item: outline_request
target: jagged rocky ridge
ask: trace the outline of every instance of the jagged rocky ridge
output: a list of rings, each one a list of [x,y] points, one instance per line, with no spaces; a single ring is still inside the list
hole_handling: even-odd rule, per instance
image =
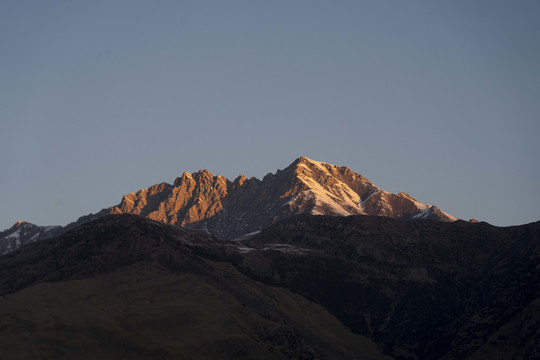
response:
[[[421,203],[404,193],[394,194],[381,190],[364,177],[343,166],[336,166],[300,157],[283,170],[279,170],[274,174],[267,174],[262,180],[240,176],[232,182],[219,175],[215,176],[206,170],[202,170],[193,174],[185,173],[171,184],[163,183],[124,196],[120,204],[110,209],[110,214],[132,213],[170,224],[205,230],[221,239],[233,239],[249,233],[259,231],[282,219],[299,214],[327,215],[344,216],[362,214],[406,219],[425,218],[443,221],[453,221],[458,220],[435,207]]]
[[[29,239],[21,242],[41,240],[55,235],[91,220],[110,214],[135,214],[168,224],[203,230],[221,239],[232,239],[264,229],[282,219],[301,214],[344,216],[361,214],[406,219],[431,219],[448,222],[458,220],[433,206],[421,203],[405,193],[393,194],[380,189],[364,177],[343,166],[336,166],[300,157],[283,170],[279,170],[274,174],[269,173],[262,180],[240,176],[232,182],[219,174],[215,176],[205,169],[191,174],[185,173],[171,184],[163,183],[123,196],[120,204],[80,218],[63,229],[57,229],[51,233],[43,231]],[[20,244],[10,242],[8,247],[1,233],[0,238],[0,254],[4,254],[17,248]]]

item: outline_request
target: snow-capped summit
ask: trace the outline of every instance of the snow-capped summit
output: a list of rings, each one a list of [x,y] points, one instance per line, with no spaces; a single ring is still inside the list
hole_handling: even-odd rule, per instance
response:
[[[425,218],[446,221],[454,221],[459,219],[441,211],[434,206],[421,203],[408,194],[401,192],[397,194],[390,193],[380,189],[363,176],[356,173],[344,166],[337,166],[312,160],[303,156],[290,165],[298,179],[306,186],[305,190],[292,201],[293,205],[302,202],[312,202],[313,206],[308,212],[315,215],[339,215],[343,216],[361,214],[399,218]]]
[[[381,190],[367,179],[344,166],[337,166],[317,161],[301,156],[286,168],[265,176],[262,180],[241,175],[232,182],[219,175],[215,176],[205,169],[192,174],[185,173],[171,185],[164,183],[124,196],[120,204],[110,209],[110,213],[132,213],[171,224],[203,229],[221,238],[230,239],[252,232],[261,230],[281,219],[299,214],[346,216],[359,214],[408,219],[417,218],[425,218],[446,221],[458,220],[433,206],[421,203],[405,193],[394,194]]]
[[[363,202],[372,194],[379,189],[365,178],[353,172],[346,167],[340,167],[321,162],[315,161],[302,156],[298,159],[289,167],[293,171],[293,175],[298,179],[303,186],[303,190],[294,196],[289,203],[292,207],[297,207],[306,202],[312,203],[312,207],[308,212],[315,215],[333,215],[344,216],[362,214],[366,214],[362,208]]]
[[[223,239],[234,239],[247,234],[259,231],[282,219],[301,214],[342,216],[357,215],[385,216],[402,219],[429,219],[454,222],[456,218],[441,211],[436,206],[424,204],[405,193],[393,194],[380,189],[363,176],[344,166],[337,166],[317,161],[301,156],[283,170],[268,174],[261,180],[240,175],[233,182],[220,175],[214,175],[207,170],[201,170],[190,174],[185,172],[171,184],[163,182],[124,196],[118,205],[84,217],[65,227],[41,227],[25,222],[18,222],[10,229],[0,233],[0,254],[11,252],[24,243],[58,235],[76,226],[109,214],[130,213],[178,226],[201,229]]]
[[[62,226],[38,226],[25,221],[17,221],[12,227],[4,231],[0,232],[0,255],[6,254],[15,250],[21,246],[27,243],[52,237],[59,235],[62,231]]]

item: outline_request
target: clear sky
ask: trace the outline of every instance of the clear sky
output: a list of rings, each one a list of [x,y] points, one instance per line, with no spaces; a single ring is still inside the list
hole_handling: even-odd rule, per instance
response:
[[[540,221],[540,1],[502,1],[138,1],[35,1],[1,0],[0,9],[0,231],[21,219],[41,225],[64,225],[84,215],[119,203],[123,195],[203,168],[233,180],[238,174],[259,177],[283,168],[301,155],[338,165],[346,165],[387,191],[404,192],[462,219],[477,218],[500,226]]]

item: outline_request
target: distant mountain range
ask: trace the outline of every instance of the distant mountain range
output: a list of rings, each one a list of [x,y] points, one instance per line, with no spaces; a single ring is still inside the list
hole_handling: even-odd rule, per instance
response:
[[[171,184],[163,183],[124,196],[120,204],[83,217],[65,227],[41,227],[20,221],[0,235],[0,313],[0,346],[3,358],[220,359],[374,359],[421,360],[540,359],[540,222],[505,228],[459,220],[404,193],[394,194],[385,192],[352,170],[300,157],[285,169],[258,179],[241,176],[232,181],[204,170],[191,174],[185,173]]]
[[[109,214],[134,214],[169,224],[203,230],[221,239],[231,239],[262,230],[282,219],[301,214],[342,216],[355,215],[384,216],[399,219],[429,219],[450,222],[458,219],[433,206],[419,202],[406,193],[393,194],[380,189],[364,177],[343,166],[337,166],[311,160],[302,156],[283,170],[279,170],[274,174],[267,174],[262,180],[240,176],[231,181],[220,175],[215,176],[205,169],[191,174],[185,173],[171,184],[163,183],[123,196],[119,205],[83,217],[65,227],[43,227],[27,224],[29,230],[24,232],[18,231],[16,225],[0,234],[0,255],[7,253],[26,243],[57,235],[83,223]]]

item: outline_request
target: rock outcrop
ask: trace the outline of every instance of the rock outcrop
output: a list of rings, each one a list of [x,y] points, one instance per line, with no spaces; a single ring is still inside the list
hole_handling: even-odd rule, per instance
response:
[[[221,239],[233,239],[262,230],[282,219],[301,214],[342,216],[357,215],[383,216],[401,219],[432,219],[447,222],[458,220],[434,206],[421,203],[406,193],[393,194],[380,189],[364,177],[345,167],[314,161],[302,156],[286,168],[273,174],[269,173],[261,180],[240,175],[233,181],[205,170],[192,173],[185,173],[171,184],[161,183],[123,196],[120,204],[83,217],[65,227],[39,227],[28,233],[31,238],[22,238],[17,242],[16,233],[6,230],[0,234],[0,255],[14,250],[28,241],[36,241],[55,236],[84,223],[111,214],[134,214],[169,224],[203,230]]]
[[[204,230],[220,238],[233,239],[249,233],[259,231],[282,219],[299,214],[345,216],[362,214],[366,215],[385,216],[402,219],[423,218],[445,221],[454,221],[458,219],[440,211],[437,207],[420,203],[406,193],[394,194],[381,190],[364,177],[343,166],[336,166],[300,157],[283,170],[279,170],[274,174],[267,174],[262,180],[240,176],[232,182],[219,175],[215,176],[206,170],[201,170],[193,174],[185,173],[171,184],[163,183],[124,196],[120,204],[110,209],[111,214],[131,213],[170,224]]]

